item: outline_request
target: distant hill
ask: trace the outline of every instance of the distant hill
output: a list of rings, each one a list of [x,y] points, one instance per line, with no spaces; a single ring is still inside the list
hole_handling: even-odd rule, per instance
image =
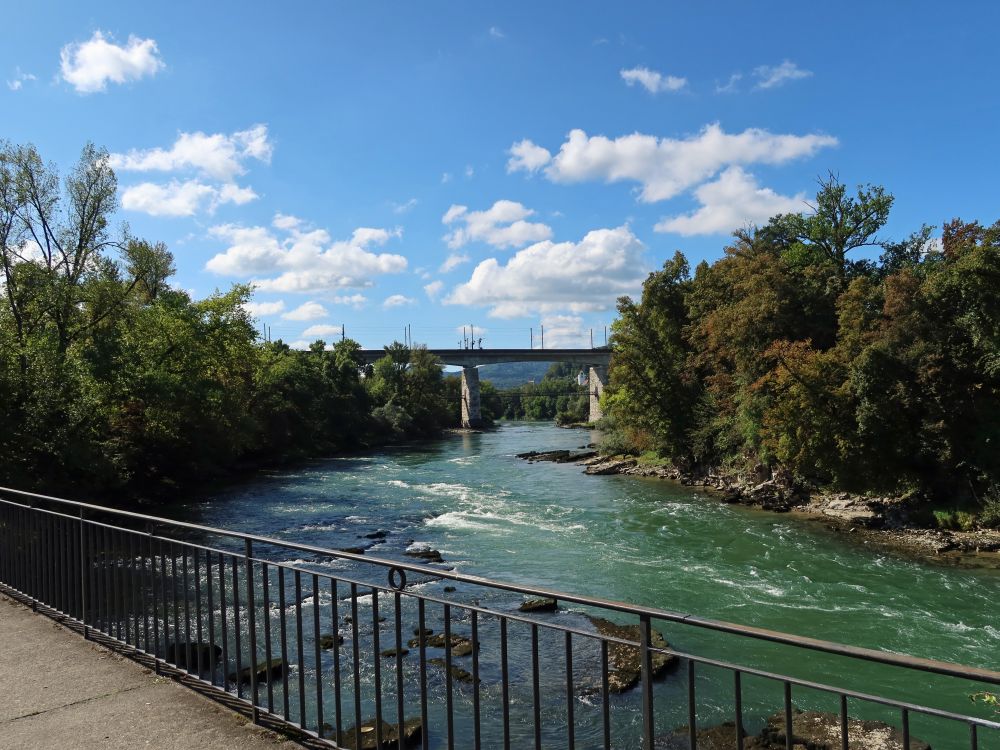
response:
[[[479,370],[480,380],[488,380],[499,390],[516,387],[532,381],[540,382],[552,364],[548,362],[522,362],[520,363],[506,363],[480,366]]]

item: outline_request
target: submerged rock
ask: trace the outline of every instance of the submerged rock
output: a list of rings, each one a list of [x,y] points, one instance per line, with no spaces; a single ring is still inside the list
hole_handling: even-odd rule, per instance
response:
[[[440,551],[427,547],[418,547],[407,549],[404,553],[405,555],[419,559],[431,563],[443,563],[444,561],[441,555]]]
[[[273,658],[269,661],[256,663],[256,675],[258,683],[262,683],[275,679],[279,679],[283,677],[287,670],[287,664],[280,658]],[[228,677],[229,681],[236,682],[246,683],[251,681],[251,675],[253,670],[249,666],[244,668],[238,673],[231,673]]]
[[[471,639],[461,636],[452,634],[450,640],[452,656],[465,656],[471,654],[473,649],[473,644]],[[429,647],[438,648],[445,648],[447,642],[444,633],[436,635],[428,636],[423,639],[424,644]],[[412,648],[421,646],[421,638],[417,637],[408,641],[407,645]]]
[[[641,678],[642,665],[639,648],[609,641],[608,650],[609,673],[608,677],[609,691],[613,693],[623,692],[637,685]],[[641,635],[639,625],[619,625],[603,618],[592,616],[587,616],[600,635],[639,642]],[[653,652],[651,656],[653,677],[659,677],[671,666],[675,665],[677,661],[675,656]],[[668,648],[668,643],[660,632],[652,629],[650,645],[655,648]]]
[[[320,645],[321,649],[326,650],[332,649],[336,645],[341,645],[344,641],[344,635],[337,633],[339,634],[320,634]]]
[[[793,713],[792,734],[793,745],[811,750],[839,750],[841,746],[841,733],[840,718],[839,714],[813,711],[804,712],[796,709]],[[849,746],[853,750],[903,750],[903,738],[901,730],[879,721],[867,721],[849,718],[848,727]],[[769,717],[758,739],[760,743],[757,747],[773,750],[786,747],[785,715],[781,712]],[[910,735],[909,750],[931,750],[929,744]]]
[[[165,660],[180,667],[192,667],[197,668],[200,660],[201,668],[207,668],[221,660],[222,652],[221,647],[213,643],[199,642],[191,642],[190,644],[184,643],[170,643],[166,648]],[[188,664],[187,657],[190,648],[190,665]]]
[[[451,678],[457,681],[469,683],[473,683],[473,675],[466,670],[453,664],[450,669],[450,674]],[[446,660],[442,658],[433,658],[428,660],[428,663],[446,669],[447,665]]]
[[[734,722],[727,722],[718,726],[695,730],[696,742],[698,750],[730,750],[737,746],[736,727]],[[686,726],[675,730],[672,734],[655,738],[654,743],[655,750],[689,750],[690,746],[689,728]],[[744,750],[757,750],[763,748],[758,737],[747,737],[744,731]]]
[[[340,746],[346,750],[390,750],[399,746],[399,734],[397,730],[397,725],[381,720],[380,724],[381,744],[376,743],[375,719],[370,719],[356,728],[361,731],[357,733],[354,725],[342,731],[342,737]],[[402,727],[402,738],[404,747],[411,747],[419,743],[421,737],[422,723],[419,718],[406,719]],[[324,723],[324,735],[328,738],[335,739],[335,728],[328,723]],[[357,737],[360,733],[360,744],[357,744]]]
[[[533,612],[548,613],[557,611],[558,607],[556,600],[551,598],[535,598],[524,601],[518,608],[520,612]]]
[[[389,649],[381,650],[381,656],[387,658],[394,657],[398,654],[401,656],[405,656],[409,654],[409,649],[405,648],[393,648]]]

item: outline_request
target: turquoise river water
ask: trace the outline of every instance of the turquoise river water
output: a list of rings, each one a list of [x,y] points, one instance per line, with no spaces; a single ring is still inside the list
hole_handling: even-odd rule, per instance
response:
[[[172,513],[200,523],[332,548],[359,545],[373,530],[389,532],[365,554],[400,559],[407,546],[421,543],[438,550],[457,572],[639,604],[856,645],[1000,670],[1000,571],[935,564],[871,548],[817,524],[797,518],[726,505],[692,489],[669,482],[617,476],[585,477],[578,466],[521,462],[514,454],[534,449],[578,448],[592,439],[590,433],[534,423],[508,423],[495,432],[453,436],[432,442],[319,461],[291,470],[262,473],[253,480],[173,509]],[[976,685],[724,636],[697,628],[657,623],[674,648],[851,688],[919,701],[958,712],[980,711],[967,698]],[[698,674],[699,725],[706,726],[732,718],[732,677],[726,672],[708,669]],[[687,723],[685,671],[680,670],[656,688],[658,734]],[[781,709],[781,689],[761,681],[745,686],[748,730],[758,729],[765,717]],[[913,735],[933,740],[935,748],[968,747],[968,729],[914,717]],[[638,697],[620,696],[614,706],[618,746],[631,747]],[[578,747],[599,743],[598,711],[585,690],[580,692]],[[836,711],[836,699],[797,690],[796,706]],[[859,715],[897,722],[896,714],[859,704]],[[544,708],[550,722],[564,721],[564,701]],[[1000,748],[998,734],[982,732],[979,747]],[[571,607],[554,616],[576,624],[581,615]],[[513,680],[522,679],[524,665],[514,665]],[[497,741],[494,729],[486,729],[487,744]],[[483,596],[460,588],[454,596]],[[432,594],[439,582],[422,585]],[[484,673],[484,692],[492,688]]]

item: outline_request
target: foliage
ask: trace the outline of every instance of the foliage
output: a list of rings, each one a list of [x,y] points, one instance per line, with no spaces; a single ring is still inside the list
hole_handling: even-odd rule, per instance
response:
[[[944,225],[941,243],[932,242],[929,226],[898,242],[879,239],[893,200],[881,187],[861,187],[853,197],[833,176],[821,183],[812,213],[774,217],[766,226],[738,232],[720,260],[699,265],[692,277],[680,253],[647,278],[640,301],[622,298],[613,338],[614,352],[606,405],[616,445],[625,442],[638,452],[652,449],[678,463],[748,469],[761,464],[772,471],[786,470],[803,483],[850,490],[915,491],[962,506],[1000,482],[1000,296],[1000,222],[990,227],[955,220]],[[987,495],[978,520],[967,512],[944,514],[941,522],[967,528],[1000,515],[994,495]],[[874,245],[883,248],[879,261],[853,258],[853,251]]]
[[[589,415],[589,398],[585,388],[577,385],[578,368],[568,363],[552,363],[539,383],[527,383],[511,389],[497,392],[493,402],[495,408],[503,404],[502,415],[506,419],[523,420],[555,420],[561,424],[586,422]]]
[[[63,181],[32,147],[0,144],[0,421],[0,481],[25,487],[108,493],[146,491],[205,480],[260,461],[272,462],[335,451],[371,441],[432,434],[453,423],[439,364],[426,352],[393,345],[363,380],[355,341],[343,341],[330,348],[318,340],[308,352],[294,351],[281,342],[261,343],[246,307],[253,289],[243,285],[196,302],[167,283],[175,268],[167,247],[133,237],[124,226],[113,228],[117,184],[105,151],[87,145],[78,164]]]

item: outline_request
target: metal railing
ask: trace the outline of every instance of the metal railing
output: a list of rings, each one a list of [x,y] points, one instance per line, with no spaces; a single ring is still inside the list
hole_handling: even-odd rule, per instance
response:
[[[1000,748],[1000,722],[970,713],[968,695],[1000,686],[1000,672],[838,644],[667,611],[460,574],[438,566],[391,560],[234,532],[0,487],[0,591],[92,637],[103,638],[139,661],[191,680],[204,689],[237,701],[258,721],[266,719],[336,747],[685,747],[696,748],[704,730],[727,732],[740,750],[757,727],[771,728],[771,740],[792,749],[806,719],[820,716],[837,731],[835,747],[863,747],[864,720],[879,720],[895,727],[894,742],[907,749],[920,738],[934,737],[936,747]],[[525,596],[547,601],[538,612],[521,611]],[[666,645],[661,630],[685,649]],[[775,672],[772,663],[794,666]]]

